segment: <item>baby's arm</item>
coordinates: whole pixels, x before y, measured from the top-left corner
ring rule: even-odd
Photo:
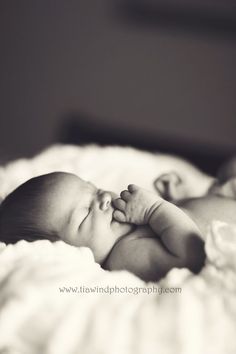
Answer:
[[[160,238],[155,237],[155,235],[152,236],[152,230],[145,226],[140,226],[135,233],[124,237],[116,243],[103,266],[105,269],[112,270],[127,270],[138,276],[145,281],[157,281],[168,273],[167,272],[175,267],[181,268],[186,266],[185,262],[170,253],[163,244]]]
[[[164,246],[170,253],[183,261],[185,265],[194,271],[198,271],[203,264],[205,256],[204,251],[204,246],[199,229],[190,217],[182,210],[173,204],[166,201],[157,195],[138,187],[134,185],[129,185],[128,190],[121,192],[121,198],[115,200],[114,204],[117,209],[114,213],[114,217],[121,222],[129,222],[138,225],[143,225],[148,224],[154,232],[161,240]]]

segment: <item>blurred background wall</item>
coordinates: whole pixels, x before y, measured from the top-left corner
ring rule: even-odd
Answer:
[[[143,143],[144,148],[151,141],[154,148],[159,149],[158,141],[165,150],[165,141],[168,149],[175,148],[181,145],[183,150],[191,147],[217,153],[230,153],[236,150],[236,14],[234,1],[191,0],[169,1],[148,0],[144,1],[86,0],[37,0],[0,0],[0,160],[34,154],[47,145],[57,141],[69,141],[76,121],[83,143],[83,132],[88,137],[90,128],[106,135],[120,134]]]

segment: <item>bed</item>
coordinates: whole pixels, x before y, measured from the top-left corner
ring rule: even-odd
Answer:
[[[72,354],[76,353],[123,354],[150,354],[154,353],[169,354],[175,353],[192,354],[197,353],[232,354],[236,352],[235,336],[236,332],[236,227],[216,221],[210,225],[205,246],[207,257],[204,268],[197,276],[186,269],[172,269],[166,277],[155,283],[146,283],[127,271],[108,272],[102,269],[94,260],[92,252],[86,247],[76,248],[59,241],[53,244],[46,240],[31,243],[21,241],[14,245],[0,244],[0,354]],[[135,183],[155,191],[154,180],[163,173],[174,170],[184,176],[194,195],[201,195],[208,187],[211,179],[186,161],[169,155],[148,152],[126,147],[112,146],[102,147],[95,145],[82,146],[64,145],[54,145],[32,158],[13,161],[0,168],[0,197],[3,198],[17,186],[33,176],[54,171],[73,172],[103,188],[112,190],[118,193],[130,183]]]

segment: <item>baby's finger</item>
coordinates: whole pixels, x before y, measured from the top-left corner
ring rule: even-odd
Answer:
[[[129,184],[131,185],[127,185],[129,186],[127,187],[129,192],[133,193],[134,192],[138,190],[140,188],[138,186],[134,184]]]
[[[119,222],[126,222],[126,217],[124,213],[119,210],[115,210],[113,214],[113,217]]]
[[[122,211],[125,211],[126,206],[126,202],[122,199],[120,198],[118,198],[114,200],[113,203],[114,207]]]
[[[121,192],[120,195],[123,200],[128,202],[130,199],[131,195],[129,191],[125,190]]]

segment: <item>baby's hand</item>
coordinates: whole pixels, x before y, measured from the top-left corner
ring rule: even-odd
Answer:
[[[143,225],[148,223],[151,215],[156,208],[160,206],[160,205],[164,200],[152,192],[148,191],[133,184],[128,186],[128,190],[125,190],[120,193],[121,198],[116,199],[113,203],[116,209],[113,215],[116,220],[120,222],[124,222],[133,223],[137,225]]]

